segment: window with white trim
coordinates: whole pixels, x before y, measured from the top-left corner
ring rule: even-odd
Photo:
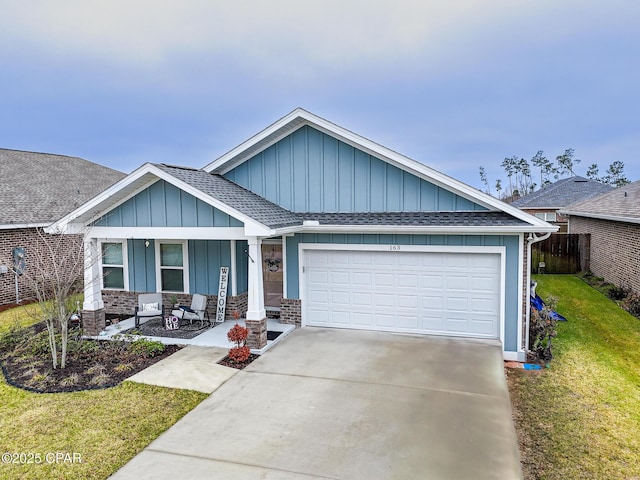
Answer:
[[[103,288],[108,289],[118,289],[123,290],[126,286],[126,266],[125,261],[126,255],[124,242],[101,242],[101,263]]]
[[[543,220],[548,221],[555,222],[557,217],[555,212],[546,212],[542,213],[536,213],[535,216]]]
[[[168,292],[188,292],[186,243],[184,242],[157,242],[157,274],[159,291]]]

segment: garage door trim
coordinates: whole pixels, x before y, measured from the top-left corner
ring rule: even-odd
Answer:
[[[316,250],[365,251],[394,252],[401,254],[405,252],[448,253],[465,253],[498,254],[500,259],[499,285],[499,292],[500,296],[498,326],[500,341],[504,347],[505,289],[506,253],[506,246],[461,246],[413,245],[378,244],[342,244],[300,243],[298,247],[299,251],[299,277],[300,297],[302,304],[302,326],[308,325],[306,310],[306,283],[305,272],[306,260],[305,251]]]

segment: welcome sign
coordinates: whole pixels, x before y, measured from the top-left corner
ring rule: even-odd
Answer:
[[[227,292],[228,278],[229,267],[220,267],[220,277],[218,296],[216,310],[216,323],[224,322],[225,314]]]

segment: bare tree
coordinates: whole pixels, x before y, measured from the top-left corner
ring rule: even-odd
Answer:
[[[34,310],[34,314],[45,321],[47,330],[53,368],[66,368],[69,318],[76,306],[72,296],[82,291],[85,260],[82,235],[47,234],[41,228],[36,229],[37,241],[25,249],[24,268],[17,270],[14,266],[14,274],[21,274],[22,282],[36,299],[39,308]],[[59,347],[56,337],[59,333],[60,341]],[[60,356],[57,355],[60,348]]]

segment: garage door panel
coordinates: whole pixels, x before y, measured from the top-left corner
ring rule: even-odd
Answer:
[[[361,272],[357,271],[352,273],[351,280],[352,285],[357,286],[365,286],[370,287],[372,284],[372,278],[369,272]]]
[[[350,303],[351,293],[343,291],[338,292],[334,291],[331,292],[330,301],[333,305],[349,305]]]
[[[305,253],[305,297],[303,301],[305,324],[349,328],[360,328],[422,333],[430,333],[497,338],[499,334],[500,304],[500,256],[496,254],[471,253],[352,251],[331,252],[311,251]]]
[[[375,313],[373,316],[375,326],[386,328],[390,328],[394,327],[394,318],[393,314],[385,314]]]
[[[352,305],[357,306],[368,307],[372,305],[373,298],[371,293],[355,292],[352,295]]]
[[[396,282],[396,287],[409,287],[414,289],[418,287],[418,273],[412,274],[397,274],[396,277],[397,281]]]
[[[374,272],[373,275],[374,281],[376,286],[381,287],[394,287],[395,282],[393,273],[382,273]]]
[[[369,313],[353,312],[351,318],[353,325],[360,327],[370,326],[374,326],[373,319],[373,314]]]
[[[374,297],[374,301],[373,305],[376,307],[395,307],[395,295],[389,294],[385,294],[377,293]]]

